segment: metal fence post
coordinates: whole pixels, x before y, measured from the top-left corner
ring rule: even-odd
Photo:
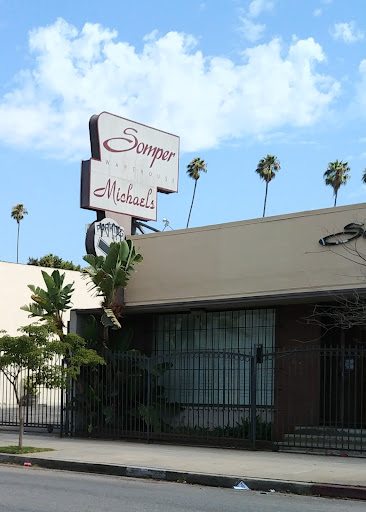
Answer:
[[[147,377],[147,427],[147,442],[150,443],[150,414],[151,394],[151,358],[149,357],[147,361],[147,370],[148,368]]]
[[[60,435],[61,439],[63,437],[64,425],[64,390],[62,387],[60,391],[61,392],[60,401]]]
[[[253,350],[250,361],[251,361],[251,370],[250,377],[251,381],[250,390],[250,441],[253,449],[255,449],[256,443],[256,418],[257,414],[256,407],[257,383],[257,348],[254,344]]]

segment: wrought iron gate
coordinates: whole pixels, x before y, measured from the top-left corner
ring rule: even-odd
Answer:
[[[70,430],[76,435],[89,435],[97,437],[127,437],[148,440],[159,440],[217,445],[260,447],[279,449],[365,451],[366,439],[366,352],[364,348],[335,349],[305,348],[300,350],[263,352],[262,347],[255,347],[250,354],[204,351],[149,357],[138,355],[112,354],[107,365],[96,370],[84,368],[76,387],[70,408],[74,416]]]
[[[254,346],[249,354],[223,351],[195,351],[161,355],[149,357],[138,354],[110,354],[107,358],[107,365],[94,368],[83,367],[79,377],[68,391],[35,390],[34,398],[24,404],[26,427],[58,428],[62,434],[111,438],[129,438],[229,446],[258,447],[286,450],[319,450],[331,453],[352,451],[366,453],[366,350],[362,345],[358,347],[328,348],[314,347],[283,351],[263,351],[262,346]],[[18,414],[9,386],[1,375],[0,386],[1,405],[0,412],[0,424],[10,426],[18,425]]]
[[[42,386],[34,385],[32,379],[30,372],[25,372],[20,377],[18,384],[18,391],[23,403],[23,408],[24,424],[25,428],[42,429],[47,429],[48,433],[54,430],[61,430],[63,419],[64,406],[66,402],[66,391],[59,389],[48,389]],[[0,373],[0,426],[7,427],[15,427],[19,426],[19,412],[18,407],[12,386],[3,373]],[[27,390],[24,388],[28,386]]]

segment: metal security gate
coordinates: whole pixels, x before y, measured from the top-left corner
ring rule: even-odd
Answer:
[[[68,405],[70,423],[69,432],[75,435],[110,438],[133,438],[147,441],[160,440],[182,443],[202,444],[303,451],[320,450],[330,453],[342,451],[366,452],[366,379],[366,353],[364,348],[342,349],[307,348],[289,351],[263,351],[262,346],[254,347],[250,354],[205,351],[148,357],[136,354],[110,354],[106,366],[96,369],[84,368],[74,388],[74,394]]]
[[[59,389],[48,389],[42,386],[33,385],[31,373],[25,371],[18,380],[18,391],[23,400],[23,406],[24,424],[25,428],[40,429],[45,429],[49,432],[56,430],[60,430],[63,422],[64,411],[64,407],[66,403],[66,391]],[[0,376],[0,427],[19,427],[19,413],[12,385],[1,371]]]
[[[76,435],[89,435],[97,437],[129,437],[147,440],[159,440],[217,445],[251,446],[259,438],[270,442],[273,392],[264,375],[256,368],[255,359],[252,355],[220,352],[197,351],[189,353],[149,357],[138,355],[112,354],[107,360],[107,365],[96,369],[84,368],[75,388],[75,394],[72,401],[73,417],[72,431]],[[254,402],[252,394],[256,387],[253,379],[259,378],[264,385]]]
[[[272,440],[279,449],[287,449],[317,451],[332,453],[352,451],[366,453],[366,350],[362,345],[358,347],[314,348],[280,352],[265,355],[265,359],[272,360],[274,368],[274,400],[275,404],[273,420]]]
[[[230,351],[194,350],[161,354],[149,357],[136,353],[110,353],[105,357],[107,365],[94,368],[83,367],[79,377],[68,391],[52,390],[36,387],[24,406],[25,427],[59,429],[61,434],[109,438],[130,438],[148,441],[159,440],[180,443],[306,451],[319,451],[329,453],[355,452],[366,454],[366,351],[365,346],[325,348],[313,347],[282,351],[264,350],[263,346],[254,344],[248,353]],[[18,413],[10,385],[2,374],[0,380],[0,426],[18,426]],[[25,374],[22,382],[32,383]]]

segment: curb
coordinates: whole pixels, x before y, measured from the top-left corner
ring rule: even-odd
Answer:
[[[366,500],[366,487],[328,484],[318,484],[302,482],[251,478],[197,473],[128,466],[120,466],[109,464],[80,462],[63,460],[44,459],[33,457],[0,454],[0,463],[10,463],[24,465],[25,461],[42,468],[48,469],[72,471],[95,474],[160,480],[215,487],[231,488],[243,480],[250,490],[269,492],[271,488],[277,492],[285,492],[294,494]]]

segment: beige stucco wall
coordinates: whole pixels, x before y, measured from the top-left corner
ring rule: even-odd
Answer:
[[[45,288],[45,286],[41,272],[42,268],[28,265],[0,262],[0,280],[1,284],[0,303],[0,330],[6,330],[10,335],[15,335],[19,327],[35,320],[28,318],[28,314],[20,309],[20,307],[31,302],[31,292],[27,285],[31,284]],[[72,297],[72,304],[73,308],[94,308],[99,306],[100,300],[88,292],[87,281],[81,278],[80,272],[62,270],[61,273],[66,273],[64,285],[74,282],[74,286],[75,290]],[[65,324],[71,316],[69,311],[64,314]],[[45,268],[46,272],[51,273],[53,269]]]
[[[366,222],[366,203],[347,206],[311,211],[192,229],[133,236],[136,246],[145,257],[126,289],[126,302],[128,306],[155,305],[159,304],[275,296],[322,292],[333,290],[366,287],[366,279],[363,275],[363,269],[337,253],[347,256],[344,247],[331,248],[320,246],[319,239],[329,234],[342,231],[345,225],[352,222]],[[360,238],[356,244],[366,255],[366,239]]]

